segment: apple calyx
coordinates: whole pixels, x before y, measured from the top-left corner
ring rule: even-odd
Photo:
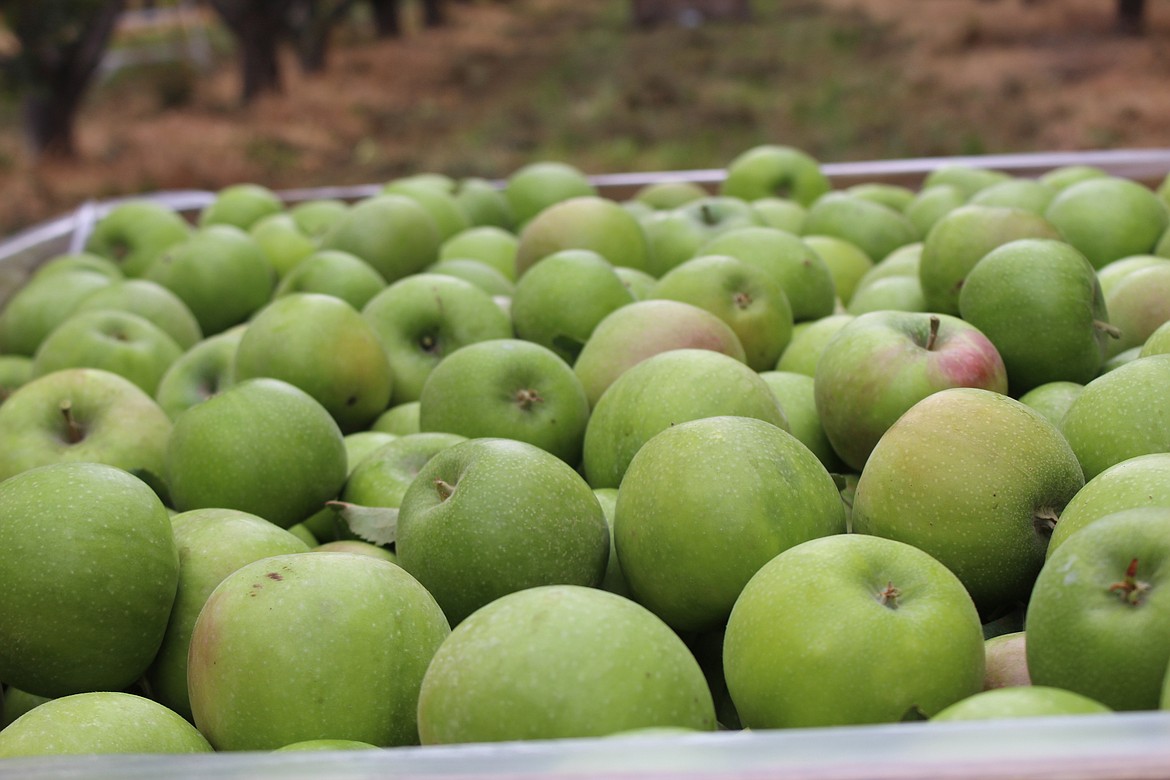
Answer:
[[[85,437],[85,431],[77,421],[72,412],[72,402],[67,399],[60,402],[59,407],[64,421],[65,429],[65,439],[68,444],[75,444],[80,443]]]
[[[337,516],[349,530],[365,541],[382,546],[392,544],[396,541],[396,535],[399,510],[393,507],[379,507],[365,506],[343,501],[328,501],[325,505],[334,510]]]
[[[521,410],[526,411],[530,410],[534,406],[543,402],[544,400],[540,394],[536,390],[529,388],[523,388],[515,392],[514,399],[517,405]]]
[[[750,307],[753,301],[752,296],[748,293],[744,291],[739,291],[734,294],[732,300],[735,307],[741,310],[745,310]]]
[[[1050,507],[1040,507],[1035,510],[1033,514],[1033,527],[1040,536],[1046,539],[1050,538],[1054,530],[1059,519],[1059,513],[1054,509]]]
[[[1127,568],[1123,579],[1110,585],[1108,590],[1113,593],[1117,593],[1124,603],[1134,606],[1140,605],[1151,588],[1149,583],[1137,579],[1138,558],[1133,558]]]
[[[1120,339],[1122,334],[1121,330],[1115,326],[1107,322],[1100,320],[1094,320],[1093,325],[1094,329],[1106,335],[1115,340]]]
[[[433,481],[440,501],[446,501],[455,491],[455,486],[454,486],[439,478],[437,478]]]
[[[901,596],[900,590],[890,581],[883,590],[880,591],[874,596],[878,603],[890,609],[898,609],[898,600]]]
[[[425,352],[432,355],[436,355],[440,354],[439,339],[432,333],[424,333],[419,337],[418,342],[419,347]]]

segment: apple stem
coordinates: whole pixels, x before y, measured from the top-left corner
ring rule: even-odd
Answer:
[[[1133,558],[1127,568],[1123,579],[1109,586],[1109,591],[1117,593],[1124,602],[1133,606],[1139,605],[1151,587],[1149,583],[1141,581],[1136,578],[1138,563],[1138,558]]]
[[[891,580],[885,588],[876,595],[876,599],[879,604],[891,609],[895,609],[899,606],[897,602],[901,594],[898,588],[893,585]]]
[[[1094,320],[1093,323],[1094,328],[1101,332],[1116,340],[1121,338],[1122,333],[1120,329],[1110,323],[1100,320]]]
[[[1033,525],[1037,532],[1046,538],[1050,537],[1059,519],[1059,515],[1055,510],[1050,507],[1043,507],[1035,510],[1033,516]]]
[[[718,219],[708,204],[703,204],[700,208],[701,218],[705,225],[714,225],[718,223]]]
[[[439,478],[435,478],[434,484],[439,497],[440,501],[446,501],[455,492],[455,487]]]
[[[929,320],[929,335],[925,347],[927,351],[933,350],[936,343],[941,322],[940,318],[936,314],[931,314]]]
[[[72,404],[70,400],[63,400],[59,407],[65,422],[66,436],[66,441],[70,444],[76,444],[80,442],[84,439],[84,431],[78,423],[72,413]]]

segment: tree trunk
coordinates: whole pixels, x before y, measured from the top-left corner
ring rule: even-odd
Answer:
[[[377,38],[383,39],[401,36],[401,31],[399,12],[400,0],[368,0],[373,16]]]
[[[321,0],[295,0],[290,3],[286,18],[290,36],[297,53],[302,70],[310,74],[323,72],[326,68],[330,37],[333,29],[345,16],[353,6],[355,0],[334,0],[330,2],[321,2]]]
[[[1117,29],[1124,34],[1133,35],[1140,35],[1144,32],[1145,12],[1145,0],[1117,0]]]
[[[75,36],[62,41],[59,29],[46,29],[40,10],[25,8],[11,14],[8,20],[15,36],[21,41],[23,66],[26,78],[22,84],[21,110],[26,143],[33,157],[50,157],[71,158],[76,155],[75,126],[77,113],[105,52],[119,16],[125,6],[124,0],[111,0],[94,5],[91,13],[77,20]]]
[[[279,43],[286,32],[284,12],[286,3],[282,0],[211,0],[212,5],[232,32],[236,40],[241,71],[241,103],[248,104],[263,93],[280,93],[283,84],[279,65]]]
[[[429,28],[441,26],[446,22],[446,17],[443,0],[422,0],[424,25]]]

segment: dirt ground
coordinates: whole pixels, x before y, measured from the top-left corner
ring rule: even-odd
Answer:
[[[443,170],[453,175],[504,176],[542,150],[502,144],[473,153],[449,149],[482,121],[502,122],[500,91],[524,92],[532,74],[554,66],[603,17],[612,25],[617,1],[512,0],[454,5],[449,25],[385,43],[351,33],[339,43],[325,77],[307,78],[288,62],[286,91],[243,109],[238,105],[236,72],[228,61],[194,81],[191,93],[176,101],[164,81],[116,81],[96,90],[79,123],[80,158],[69,163],[28,161],[10,115],[0,127],[0,235],[68,210],[87,199],[161,189],[218,188],[237,181],[257,181],[276,188],[376,182],[421,170]],[[907,154],[1130,148],[1170,147],[1170,1],[1150,0],[1148,32],[1142,37],[1121,36],[1113,29],[1113,0],[767,0],[802,13],[859,21],[879,32],[885,44],[874,49],[874,67],[894,74],[890,114],[908,126],[928,116],[935,125],[934,140],[897,147]],[[832,150],[837,159],[866,159],[889,147],[863,137],[853,146]],[[713,167],[727,160],[697,153],[689,167]],[[984,128],[976,143],[954,137],[971,127]]]

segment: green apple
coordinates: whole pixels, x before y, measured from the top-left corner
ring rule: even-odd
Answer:
[[[856,283],[854,293],[855,294],[874,282],[891,277],[912,277],[917,279],[923,245],[922,242],[915,242],[896,250],[881,261],[872,265]]]
[[[767,197],[778,197],[789,198],[807,207],[830,189],[830,182],[822,171],[818,161],[799,149],[782,145],[766,144],[747,149],[728,163],[726,176],[720,186],[720,194],[752,201]]]
[[[740,592],[760,567],[785,550],[809,539],[846,532],[846,517],[835,483],[818,459],[792,435],[764,420],[735,416],[719,416],[680,422],[649,438],[632,459],[618,489],[614,534],[616,551],[632,597],[679,632],[703,632],[724,626]]]
[[[26,714],[0,733],[0,759],[37,756],[84,756],[126,754],[188,754],[211,753],[213,748],[194,726],[163,705],[142,696],[114,691],[76,693],[50,701]]]
[[[1058,192],[1057,188],[1038,180],[1023,178],[1012,178],[1012,179],[988,186],[972,196],[968,202],[975,205],[996,206],[1017,208],[1043,216],[1046,212],[1048,206]]]
[[[515,281],[516,277],[516,255],[519,239],[512,233],[500,227],[487,225],[470,228],[444,241],[440,247],[438,260],[459,259],[475,259],[490,265],[509,279]]]
[[[1087,696],[1117,710],[1157,710],[1170,656],[1170,602],[1163,596],[1170,551],[1170,508],[1146,507],[1115,513],[1093,522],[1068,538],[1045,563],[1037,579],[1027,607],[1027,660],[1033,684],[1059,687]]]
[[[879,261],[896,249],[919,240],[919,234],[913,223],[899,211],[875,201],[841,192],[826,193],[810,205],[803,224],[803,235],[827,235],[850,241],[874,261]]]
[[[55,328],[71,316],[83,300],[99,290],[112,284],[114,280],[104,274],[87,270],[72,270],[34,278],[15,291],[0,312],[0,351],[8,354],[32,356],[43,341]]]
[[[321,198],[301,202],[288,206],[287,212],[292,218],[301,232],[314,240],[319,240],[325,235],[335,222],[345,214],[349,207],[343,200],[329,198]]]
[[[269,556],[308,551],[308,545],[290,533],[257,516],[236,510],[209,508],[180,513],[171,518],[172,529],[179,556],[179,569],[177,591],[163,639],[146,676],[153,698],[188,719],[192,717],[187,685],[187,661],[191,635],[198,614],[213,590],[227,576],[244,565]]]
[[[498,186],[488,180],[477,177],[467,177],[457,181],[452,194],[456,202],[473,227],[495,227],[510,230],[516,225],[516,219],[512,207],[507,198]]]
[[[857,487],[853,509],[853,530],[914,544],[954,571],[984,615],[1027,601],[1059,513],[1085,482],[1074,452],[1056,427],[1028,406],[999,393],[977,388],[952,388],[933,393],[917,403],[893,424],[872,451]]]
[[[776,228],[799,235],[803,232],[803,225],[807,211],[805,207],[790,199],[771,197],[767,197],[752,201],[751,206],[765,226]]]
[[[961,582],[945,566],[917,547],[892,540],[857,534],[839,534],[805,542],[784,551],[763,566],[745,586],[728,619],[722,654],[728,689],[744,726],[753,729],[883,723],[927,717],[980,690],[984,674],[984,645],[978,614]]]
[[[389,359],[372,324],[347,302],[333,296],[315,293],[293,293],[275,300],[258,313],[244,331],[235,354],[233,372],[236,382],[258,377],[271,377],[283,380],[305,391],[329,411],[344,433],[364,429],[388,406],[393,386],[393,375]]]
[[[522,166],[513,172],[504,183],[503,192],[510,206],[517,226],[522,226],[547,207],[570,198],[597,195],[597,190],[585,174],[572,165],[557,161],[539,161]]]
[[[35,270],[32,278],[64,272],[81,271],[87,271],[101,274],[114,281],[126,278],[120,266],[111,259],[84,251],[75,253],[68,253],[54,256],[38,266]]]
[[[383,189],[383,193],[402,195],[413,200],[423,207],[432,218],[439,233],[440,242],[470,228],[472,224],[469,218],[451,192],[427,184],[411,177],[407,177],[389,182]]]
[[[428,376],[420,396],[420,430],[453,433],[470,438],[499,437],[523,441],[550,452],[574,467],[579,461],[590,408],[583,385],[569,364],[547,347],[519,339],[495,339],[465,346],[443,359]]]
[[[97,463],[59,463],[28,470],[0,482],[0,674],[6,682],[27,692],[53,698],[86,691],[123,689],[134,683],[148,668],[162,640],[178,583],[179,559],[166,508],[149,485],[119,468]]]
[[[1047,419],[1058,427],[1069,407],[1084,388],[1084,384],[1068,381],[1054,381],[1039,385],[1019,396],[1021,402],[1039,412]]]
[[[458,625],[437,652],[425,676],[419,698],[419,734],[424,745],[603,736],[637,728],[678,726],[706,731],[715,729],[715,710],[701,668],[682,640],[654,615],[632,601],[604,591],[568,585],[531,588],[499,598]]]
[[[1061,239],[1057,229],[1042,217],[1024,210],[1003,207],[965,205],[951,211],[941,218],[925,237],[919,265],[919,277],[929,311],[953,315],[959,315],[959,294],[966,276],[980,259],[993,249],[1011,241],[1027,238]]]
[[[1003,172],[961,164],[945,164],[931,171],[923,180],[922,187],[924,189],[939,185],[950,185],[959,188],[968,200],[980,191],[996,184],[1011,180],[1011,176]]]
[[[139,387],[121,376],[99,369],[75,368],[57,372],[32,380],[15,391],[0,407],[0,477],[0,481],[32,468],[60,462],[92,462],[112,465],[134,474],[161,490],[164,457],[172,426],[166,412]]]
[[[4,402],[13,392],[33,378],[33,366],[31,357],[20,355],[0,355],[0,405]]]
[[[1114,176],[1092,178],[1066,187],[1053,199],[1045,213],[1046,219],[1058,228],[1064,240],[1076,247],[1098,268],[1123,257],[1151,252],[1160,237],[1170,224],[1170,208],[1148,188],[1132,180]]]
[[[851,469],[860,472],[880,438],[906,411],[923,398],[946,388],[973,387],[1006,394],[1009,378],[996,348],[980,330],[959,318],[929,313],[879,311],[861,315],[844,325],[824,347],[814,373],[816,409],[825,432],[835,451]]]
[[[632,198],[636,201],[646,204],[655,210],[670,210],[707,196],[710,194],[705,188],[695,182],[687,181],[666,180],[653,182],[640,187],[633,193]]]
[[[848,305],[852,298],[861,280],[874,266],[874,261],[862,249],[852,242],[834,236],[816,235],[805,235],[802,240],[824,260],[831,274],[836,295],[842,304]]]
[[[299,262],[283,276],[273,292],[275,298],[295,293],[316,293],[332,295],[345,301],[359,311],[377,294],[386,287],[386,281],[372,266],[351,254],[337,250],[325,250],[313,253]]]
[[[247,564],[226,577],[211,593],[193,628],[188,666],[188,684],[195,725],[218,751],[272,749],[307,739],[350,739],[385,747],[418,743],[417,708],[422,677],[437,648],[449,634],[449,624],[430,594],[399,566],[364,554],[306,552],[270,557]]]
[[[221,392],[234,383],[233,369],[235,352],[242,337],[246,325],[241,325],[200,341],[175,360],[160,379],[155,394],[156,401],[172,419],[182,411]]]
[[[425,464],[404,495],[398,514],[396,548],[400,564],[432,593],[453,626],[484,605],[508,593],[541,585],[568,584],[595,587],[601,583],[609,553],[609,533],[602,509],[586,481],[561,459],[535,446],[511,439],[475,438],[441,450]]]
[[[873,201],[899,212],[904,212],[916,196],[915,190],[905,186],[883,182],[865,182],[848,187],[844,192],[849,195]]]
[[[473,284],[493,296],[512,297],[516,285],[497,269],[482,261],[466,258],[453,258],[446,260],[440,260],[424,269],[426,272],[444,274],[460,278]]]
[[[351,475],[357,464],[368,455],[397,438],[394,434],[371,430],[364,430],[347,434],[344,438],[347,457],[347,465],[348,471]]]
[[[404,495],[423,467],[435,454],[466,439],[458,434],[435,432],[419,432],[397,436],[354,464],[342,494],[342,501],[360,506],[398,508]]]
[[[779,283],[789,301],[796,322],[827,316],[834,311],[836,296],[832,273],[827,264],[813,248],[796,236],[774,228],[758,227],[745,227],[724,232],[700,246],[695,255],[730,255],[768,271]]]
[[[116,205],[96,224],[85,245],[86,251],[112,260],[128,278],[141,276],[160,255],[169,248],[186,240],[193,229],[182,216],[168,206],[146,200],[131,200]]]
[[[131,312],[108,309],[98,309],[75,313],[50,333],[40,345],[33,358],[33,376],[42,376],[69,368],[94,368],[106,370],[127,378],[153,396],[163,374],[184,351],[163,329],[144,318]]]
[[[1099,280],[1104,294],[1108,296],[1117,285],[1132,272],[1144,268],[1160,265],[1165,265],[1170,261],[1166,258],[1148,254],[1126,257],[1110,262],[1097,270]]]
[[[815,376],[816,367],[825,347],[838,331],[855,318],[852,314],[841,313],[799,323],[794,326],[792,338],[777,363],[776,370],[800,373],[811,377]]]
[[[621,569],[620,560],[616,552],[614,540],[614,524],[616,513],[616,505],[618,492],[616,488],[600,488],[593,491],[602,509],[609,527],[610,537],[610,552],[607,563],[605,574],[599,588],[624,597],[629,597],[629,588]]]
[[[1146,357],[1157,354],[1165,354],[1170,353],[1170,319],[1167,322],[1157,327],[1147,338],[1139,350],[1139,357]]]
[[[74,313],[104,309],[115,309],[136,314],[148,320],[168,334],[183,350],[187,350],[203,337],[198,321],[187,305],[175,294],[161,285],[145,279],[116,280],[109,285],[98,289],[82,300]]]
[[[904,213],[908,220],[915,226],[920,240],[926,237],[937,222],[952,211],[964,205],[967,201],[967,197],[961,189],[953,185],[941,184],[922,188],[911,203],[906,208]]]
[[[648,266],[646,237],[638,220],[614,201],[597,196],[583,196],[562,201],[546,208],[528,222],[519,235],[516,258],[516,275],[521,279],[526,271],[548,256],[567,249],[587,249],[596,252],[613,265],[645,270]]]
[[[275,749],[274,752],[323,751],[352,750],[360,750],[377,749],[376,745],[358,740],[332,739],[319,739],[315,740],[304,740],[286,745]]]
[[[671,210],[652,212],[640,219],[647,242],[647,272],[657,278],[680,263],[696,255],[703,244],[720,233],[739,228],[764,226],[764,218],[748,203],[742,199],[722,196],[706,196]]]
[[[1073,164],[1055,168],[1047,171],[1038,177],[1039,182],[1060,191],[1076,183],[1088,179],[1109,176],[1107,172],[1096,166]]]
[[[635,297],[618,276],[613,265],[592,250],[565,250],[550,255],[528,271],[517,283],[511,302],[511,316],[517,337],[548,347],[567,362],[573,363],[599,323],[612,311],[634,302]]]
[[[910,312],[924,312],[928,309],[918,275],[894,275],[876,279],[855,291],[846,308],[846,313],[857,316],[871,312],[886,310]]]
[[[990,690],[1010,687],[1031,686],[1026,660],[1026,632],[1021,630],[993,636],[985,640],[985,674],[983,690]]]
[[[174,508],[180,511],[212,507],[236,509],[256,514],[285,529],[302,520],[339,494],[348,473],[343,435],[328,410],[302,390],[278,379],[260,378],[238,382],[225,391],[182,412],[176,419],[166,450],[165,470]]]
[[[841,472],[847,469],[832,447],[817,413],[815,399],[815,382],[813,377],[795,372],[770,370],[760,372],[760,377],[765,380],[776,396],[788,422],[790,432],[815,455],[829,472]]]
[[[1080,461],[1086,479],[1091,479],[1109,467],[1129,458],[1152,453],[1170,451],[1170,420],[1152,411],[1162,408],[1165,384],[1170,381],[1170,355],[1155,355],[1130,361],[1090,381],[1070,406],[1060,424],[1060,429]]]
[[[790,340],[793,324],[793,313],[787,296],[775,277],[763,268],[729,255],[702,255],[686,261],[668,272],[656,283],[650,298],[674,300],[695,305],[718,316],[734,331],[744,349],[747,365],[758,372],[773,368]]]
[[[1040,685],[1033,685],[997,689],[980,692],[950,705],[933,717],[931,721],[946,722],[1018,718],[1108,714],[1114,710],[1093,699],[1065,689]]]
[[[246,231],[264,217],[279,213],[284,209],[283,203],[273,191],[264,186],[252,183],[240,183],[227,186],[217,192],[213,201],[205,206],[200,212],[197,220],[200,227],[215,225],[229,225]]]
[[[1084,256],[1068,243],[1047,239],[1023,239],[1006,243],[986,254],[969,272],[959,293],[959,311],[963,319],[982,331],[995,346],[1006,367],[1011,391],[1016,397],[1042,384],[1058,380],[1085,384],[1099,373],[1110,343],[1118,340],[1119,330],[1110,323],[1110,316],[1094,268]]]
[[[673,349],[650,357],[629,369],[615,380],[596,403],[586,425],[582,459],[585,477],[594,488],[618,487],[635,453],[657,433],[685,421],[714,416],[732,415],[756,418],[787,430],[788,423],[775,395],[760,375],[736,359],[715,351],[699,349]]]
[[[400,194],[380,194],[360,201],[349,208],[321,239],[320,249],[345,251],[358,257],[371,265],[389,283],[418,272],[437,259],[442,238],[438,228],[430,214],[414,200]]]
[[[365,555],[397,565],[397,557],[394,552],[372,543],[353,539],[343,539],[324,543],[312,548],[310,552],[338,552],[361,555]]]
[[[275,272],[257,243],[246,233],[234,227],[222,225],[201,229],[183,242],[173,246],[160,255],[146,270],[143,276],[171,290],[186,303],[199,322],[202,332],[206,336],[214,335],[245,321],[269,300],[275,283]]]
[[[1107,468],[1088,480],[1085,486],[1070,500],[1053,532],[1048,551],[1049,558],[1073,534],[1101,518],[1123,510],[1147,507],[1170,507],[1170,452],[1158,452],[1127,459]]]
[[[419,422],[420,410],[420,405],[418,401],[399,403],[388,409],[371,424],[371,430],[380,431],[397,435],[404,435],[420,432]]]
[[[492,339],[512,338],[513,330],[510,318],[486,292],[464,280],[439,274],[420,273],[394,282],[368,302],[362,310],[362,316],[373,328],[385,349],[393,378],[391,405],[418,400],[427,376],[444,357],[469,344]]]
[[[637,269],[619,266],[614,268],[614,272],[635,300],[647,300],[656,282],[656,278],[648,273]]]
[[[1113,284],[1103,303],[1108,309],[1110,321],[1119,330],[1119,337],[1113,340],[1109,346],[1109,355],[1113,356],[1134,347],[1141,347],[1158,327],[1170,320],[1170,260],[1135,269]]]
[[[278,277],[282,277],[300,261],[317,250],[318,240],[303,233],[291,214],[279,212],[261,218],[247,230],[260,247]]]
[[[674,349],[707,349],[727,355],[741,362],[746,362],[746,355],[734,331],[714,314],[687,303],[665,300],[645,300],[632,303],[616,309],[599,322],[578,356],[573,368],[583,385],[591,406],[595,406],[606,389],[629,368],[654,355]]]

